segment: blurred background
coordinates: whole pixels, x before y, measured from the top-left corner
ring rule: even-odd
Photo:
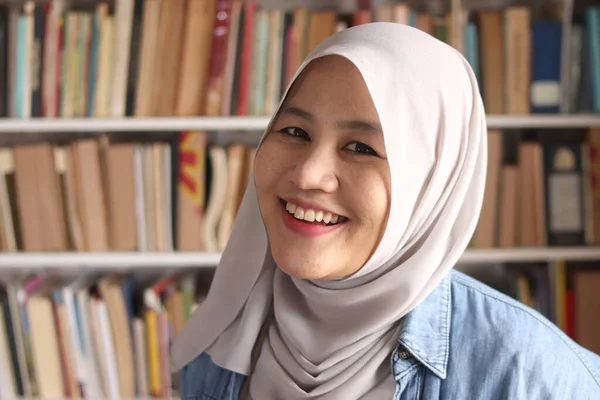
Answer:
[[[327,36],[354,25],[380,20],[415,26],[454,47],[464,55],[475,71],[488,116],[489,165],[484,205],[475,236],[457,268],[542,312],[571,338],[600,354],[600,80],[600,2],[573,0],[490,1],[470,0],[391,1],[93,0],[0,1],[0,398],[178,398],[177,378],[169,373],[168,346],[207,292],[251,173],[255,146],[294,71],[310,50]]]

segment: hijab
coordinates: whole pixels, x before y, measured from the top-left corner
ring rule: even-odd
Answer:
[[[396,344],[401,319],[424,300],[459,260],[475,230],[483,199],[487,159],[487,147],[485,114],[475,76],[468,63],[458,51],[429,35],[411,27],[393,23],[371,23],[346,29],[326,39],[309,54],[293,77],[292,83],[312,60],[329,55],[343,56],[358,69],[372,97],[383,131],[391,178],[389,218],[382,237],[372,256],[358,272],[341,280],[319,281],[296,279],[278,269],[270,252],[267,234],[260,215],[254,183],[248,184],[230,238],[224,251],[206,299],[190,318],[172,346],[172,368],[177,371],[205,351],[218,366],[251,376],[248,389],[252,399],[327,399],[374,398],[386,379],[392,386],[390,356]]]

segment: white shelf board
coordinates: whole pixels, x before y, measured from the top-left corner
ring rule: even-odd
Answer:
[[[557,247],[549,248],[545,247],[535,248],[518,248],[496,249],[468,249],[458,263],[463,264],[487,263],[534,262],[550,262],[559,260],[568,261],[577,261],[600,260],[600,247],[593,247]]]
[[[68,269],[118,269],[141,268],[156,269],[190,267],[207,267],[211,268],[217,265],[220,259],[220,253],[179,252],[175,253],[139,253],[135,252],[123,253],[116,252],[96,253],[59,252],[55,253],[24,253],[0,253],[0,269],[17,269],[21,268],[32,269],[38,268],[43,269],[61,268]]]
[[[65,133],[98,132],[127,132],[192,131],[217,131],[221,130],[238,131],[259,131],[265,129],[269,121],[269,117],[174,117],[164,118],[160,117],[134,118],[75,118],[69,119],[61,118],[11,119],[0,119],[0,134],[29,132],[36,133],[52,132]],[[600,114],[562,115],[487,115],[488,128],[493,129],[526,128],[575,128],[600,127]]]
[[[0,253],[0,270],[39,269],[45,269],[84,270],[88,269],[117,270],[139,268],[157,270],[168,268],[183,268],[188,267],[211,268],[217,265],[220,259],[220,253],[182,252],[176,253],[74,253]],[[509,262],[545,262],[558,260],[573,261],[600,260],[600,247],[562,247],[558,248],[530,248],[508,249],[468,249],[460,260],[458,264],[479,264]]]
[[[535,115],[489,115],[486,117],[488,129],[507,129],[514,128],[518,129],[531,128],[544,128],[553,129],[600,127],[600,114],[560,114],[546,115],[539,114]]]
[[[264,130],[270,118],[264,117],[175,117],[171,118],[155,117],[147,118],[74,118],[70,119],[62,118],[41,118],[24,120],[20,119],[0,119],[0,133],[11,133],[32,132],[36,133],[51,132],[65,133],[96,132],[119,132],[200,131],[231,130],[236,131],[243,131]]]

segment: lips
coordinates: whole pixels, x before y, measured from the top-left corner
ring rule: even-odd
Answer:
[[[349,219],[329,211],[313,208],[304,208],[294,203],[280,199],[280,203],[282,208],[283,221],[286,227],[292,231],[303,236],[313,237],[325,234],[336,230],[344,225]]]

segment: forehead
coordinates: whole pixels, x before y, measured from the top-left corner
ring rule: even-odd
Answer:
[[[283,103],[307,110],[313,114],[340,113],[347,114],[347,116],[358,115],[377,119],[377,113],[368,88],[360,72],[351,61],[341,56],[332,55],[314,59],[307,65],[294,82]]]

